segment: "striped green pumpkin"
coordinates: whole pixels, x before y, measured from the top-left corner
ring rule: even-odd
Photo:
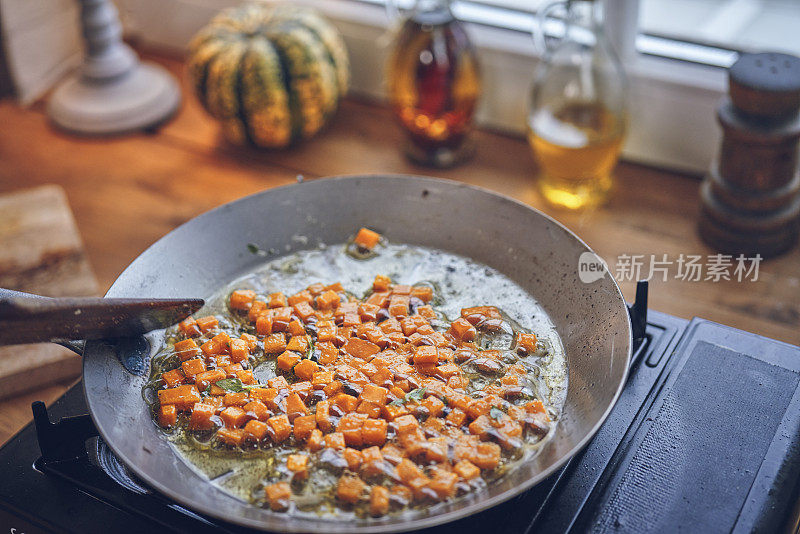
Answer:
[[[335,112],[340,98],[346,93],[349,81],[349,62],[346,49],[341,37],[332,25],[312,9],[285,5],[271,5],[254,3],[222,11],[191,40],[188,68],[197,96],[207,111],[221,122],[224,135],[233,143],[272,148],[284,147],[298,140],[312,137],[323,127]]]

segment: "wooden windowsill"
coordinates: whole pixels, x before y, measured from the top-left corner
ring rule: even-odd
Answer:
[[[697,178],[627,163],[618,165],[616,190],[607,205],[592,212],[570,213],[549,209],[534,189],[535,165],[526,141],[486,131],[476,132],[477,152],[472,162],[446,172],[412,166],[400,152],[402,136],[385,107],[355,99],[346,99],[330,127],[316,139],[285,151],[262,152],[231,147],[220,138],[217,124],[204,113],[191,94],[179,61],[151,56],[177,74],[184,85],[184,104],[175,118],[158,131],[110,139],[77,138],[55,131],[48,123],[41,106],[23,110],[8,100],[0,102],[0,191],[5,192],[47,183],[59,183],[66,191],[90,259],[102,287],[107,289],[120,272],[145,248],[178,225],[215,206],[269,188],[294,182],[299,174],[308,180],[331,175],[370,173],[426,174],[481,186],[509,195],[545,212],[575,231],[613,267],[621,254],[664,255],[675,261],[680,254],[713,254],[700,240],[695,229],[699,206]],[[761,263],[758,282],[686,282],[674,280],[675,266],[668,281],[651,280],[650,307],[685,318],[699,316],[795,344],[800,343],[800,251],[796,248],[787,255]],[[63,392],[66,386],[54,386],[0,404],[0,443],[30,418],[29,403],[35,398],[50,402]],[[620,283],[628,300],[634,297],[634,281]]]

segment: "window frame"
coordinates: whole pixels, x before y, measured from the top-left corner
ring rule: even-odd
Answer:
[[[719,145],[720,133],[715,120],[716,105],[727,90],[727,73],[722,66],[733,59],[735,52],[678,42],[678,47],[690,47],[695,61],[673,58],[685,55],[662,37],[638,34],[638,0],[604,0],[606,32],[624,63],[629,80],[629,128],[622,156],[629,160],[692,173],[705,173]],[[484,89],[476,120],[484,127],[518,135],[526,133],[525,117],[531,77],[540,57],[523,25],[531,26],[534,15],[528,15],[528,21],[519,21],[516,29],[500,28],[497,20],[482,21],[475,18],[475,1],[457,0],[454,10],[468,20],[465,24],[479,52],[483,71]],[[381,0],[295,0],[297,4],[309,5],[323,12],[340,30],[351,54],[352,93],[385,101],[383,73],[391,25]],[[193,33],[222,8],[239,4],[237,0],[117,0],[122,12],[127,33],[147,45],[182,51]],[[463,5],[473,9],[471,17],[463,14]],[[511,10],[499,7],[482,7],[489,10],[504,10],[515,15]]]

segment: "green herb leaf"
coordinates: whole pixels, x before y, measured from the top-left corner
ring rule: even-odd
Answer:
[[[499,409],[493,406],[490,410],[489,414],[492,419],[499,420],[504,414],[504,412]]]
[[[404,405],[404,399],[398,399],[389,403],[390,405],[399,407]]]
[[[220,380],[215,383],[216,385],[224,390],[232,392],[242,392],[245,388],[243,384],[240,379],[236,378],[231,378],[227,379]]]
[[[252,253],[252,254],[256,254],[261,250],[258,246],[253,243],[248,243],[247,246],[248,251]]]
[[[406,394],[404,398],[406,402],[412,401],[419,401],[424,399],[426,392],[426,388],[417,388]]]

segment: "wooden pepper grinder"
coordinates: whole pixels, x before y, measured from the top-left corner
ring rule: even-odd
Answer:
[[[718,160],[714,162],[701,187],[702,210],[699,226],[700,235],[710,245],[724,253],[769,256],[780,254],[793,246],[797,239],[800,226],[800,175],[798,171],[798,143],[800,139],[800,57],[777,53],[743,54],[729,70],[729,96],[722,99],[717,110],[717,118],[723,129],[723,138]]]

